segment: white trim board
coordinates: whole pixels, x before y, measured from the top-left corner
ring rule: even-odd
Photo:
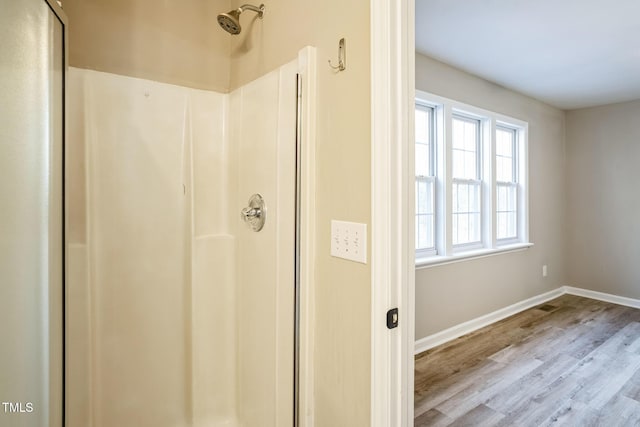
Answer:
[[[558,297],[564,294],[564,289],[561,287],[556,289],[511,305],[493,312],[468,321],[415,341],[415,354],[417,354],[477,330],[508,317]]]
[[[420,339],[415,342],[414,354],[418,354],[472,332],[533,307],[556,298],[565,294],[569,294],[621,305],[636,308],[640,308],[640,300],[579,288],[567,286],[563,286],[553,290],[516,303],[493,312],[468,321]]]
[[[371,280],[371,366],[370,427],[408,427],[414,425],[413,406],[413,363],[414,333],[413,296],[415,273],[413,231],[413,183],[409,178],[412,174],[413,125],[415,88],[414,73],[414,1],[370,0],[370,21],[372,30],[370,47],[371,63]],[[399,323],[395,329],[388,329],[386,323],[387,311],[398,307]]]
[[[562,289],[564,290],[563,294],[569,294],[588,298],[634,308],[640,308],[640,300],[596,291],[579,288],[568,286],[564,286]]]

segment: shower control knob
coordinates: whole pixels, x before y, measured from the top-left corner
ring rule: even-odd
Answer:
[[[246,224],[255,232],[259,232],[263,228],[266,218],[266,208],[264,202],[264,200],[260,194],[255,194],[250,197],[248,204],[249,206],[242,209],[241,212],[241,217]]]
[[[246,221],[251,220],[256,218],[260,218],[261,214],[261,210],[260,209],[247,207],[243,209],[242,210],[242,214]]]

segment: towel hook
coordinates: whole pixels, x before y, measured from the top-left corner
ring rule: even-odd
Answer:
[[[346,45],[345,38],[341,38],[339,42],[338,57],[338,65],[333,65],[332,60],[327,60],[331,68],[338,71],[344,71],[346,68]]]

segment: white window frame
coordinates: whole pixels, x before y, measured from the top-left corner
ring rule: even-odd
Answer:
[[[483,185],[482,180],[477,179],[473,179],[451,178],[452,189],[454,184],[463,185],[477,185],[479,189],[479,199],[480,231],[479,240],[476,241],[453,244],[453,225],[451,232],[451,247],[453,253],[460,253],[472,250],[483,248],[485,244],[483,235],[484,223],[485,222],[484,218],[485,214],[483,205]],[[453,217],[455,213],[453,210],[453,197],[451,197],[451,209],[450,218],[453,222]]]
[[[434,234],[433,238],[434,244],[432,247],[422,248],[416,248],[416,256],[421,258],[437,255],[437,199],[436,194],[437,190],[436,183],[436,176],[416,176],[416,181],[420,181],[433,184],[432,200],[432,204],[434,207],[434,214],[433,212],[434,220]],[[415,217],[421,214],[416,212]]]
[[[454,119],[471,122],[478,125],[478,133],[476,141],[476,176],[474,179],[462,178],[456,178],[452,176],[453,172],[453,165],[450,176],[452,189],[451,194],[453,194],[453,184],[472,185],[477,185],[479,189],[480,229],[479,240],[472,242],[453,244],[453,226],[450,234],[452,253],[460,253],[481,248],[485,246],[483,233],[484,225],[483,177],[482,159],[484,139],[482,133],[483,121],[477,117],[467,114],[463,111],[459,111],[453,110],[451,116],[452,124]],[[450,212],[448,213],[449,219],[453,220],[454,211],[453,210],[453,197],[451,197]],[[450,151],[452,159],[453,157],[453,149],[452,145]]]
[[[426,253],[416,250],[416,267],[420,268],[523,249],[533,246],[529,239],[528,196],[528,122],[425,92],[416,90],[415,103],[434,108],[434,139],[435,207],[435,253]],[[479,121],[480,127],[478,162],[478,180],[480,184],[481,222],[481,242],[475,243],[452,245],[452,213],[453,209],[452,192],[453,183],[461,180],[452,178],[452,122],[454,115]],[[497,128],[507,128],[516,132],[516,140],[515,167],[517,191],[517,238],[497,239],[496,165],[495,144]]]
[[[521,148],[519,142],[520,138],[522,137],[521,130],[510,125],[501,123],[496,123],[496,130],[500,129],[513,132],[514,139],[512,148],[513,156],[513,180],[509,182],[501,181],[496,181],[496,193],[499,186],[515,188],[516,192],[516,234],[514,237],[500,238],[497,237],[497,229],[496,232],[496,246],[502,246],[516,244],[521,241],[521,234],[520,223],[522,222],[519,202],[521,197],[522,191],[520,188],[520,180],[519,172],[520,168],[518,162],[520,157],[519,153]],[[496,218],[498,212],[496,207]]]
[[[437,255],[438,238],[437,231],[437,206],[438,200],[436,155],[437,147],[436,134],[435,129],[437,128],[436,124],[437,116],[436,108],[432,105],[428,103],[420,102],[416,100],[415,105],[416,109],[421,108],[428,109],[431,116],[429,151],[430,149],[429,158],[430,162],[429,169],[433,175],[427,176],[421,176],[415,175],[415,180],[433,184],[432,199],[434,222],[434,233],[433,240],[434,244],[432,247],[416,249],[416,257],[426,258]],[[417,144],[417,142],[414,137],[414,144]],[[415,217],[419,215],[416,210]]]

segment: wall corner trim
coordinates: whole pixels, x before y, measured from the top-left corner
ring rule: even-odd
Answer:
[[[640,299],[635,299],[591,290],[568,286],[562,286],[553,290],[516,303],[498,310],[457,325],[415,341],[414,355],[415,355],[475,331],[496,322],[545,302],[549,301],[565,294],[573,295],[640,309]]]

